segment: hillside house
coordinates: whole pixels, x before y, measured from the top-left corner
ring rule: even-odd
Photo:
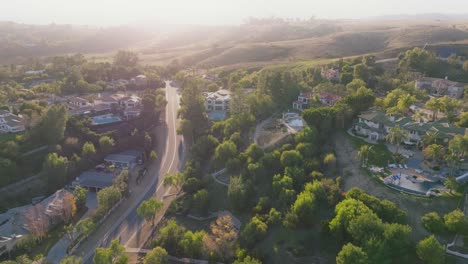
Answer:
[[[298,97],[298,100],[293,102],[292,107],[296,110],[303,111],[309,108],[311,104],[312,101],[318,101],[322,104],[328,106],[333,106],[337,101],[341,99],[341,96],[336,95],[331,93],[323,92],[319,93],[309,92],[303,92],[305,93],[300,93]]]
[[[311,99],[314,93],[312,92],[301,92],[298,97],[298,100],[293,102],[293,106],[292,104],[293,109],[301,111],[303,111],[309,108]]]
[[[6,110],[0,110],[0,133],[14,133],[21,132],[25,130],[24,121],[22,117],[20,116],[15,115],[12,113]]]
[[[79,97],[72,97],[68,99],[68,104],[73,107],[85,107],[91,105],[89,101],[86,99]]]
[[[326,69],[322,68],[321,71],[321,77],[324,79],[331,81],[338,81],[340,77],[340,71],[337,69]]]
[[[231,98],[231,92],[228,90],[221,90],[214,92],[210,92],[204,93],[205,99],[205,107],[207,111],[229,111],[230,102]]]
[[[330,93],[326,93],[326,92],[324,93],[319,93],[318,98],[322,104],[329,106],[333,106],[336,102],[342,98],[343,97]]]
[[[408,131],[408,138],[404,141],[410,144],[418,144],[426,133],[431,131],[436,132],[443,141],[447,142],[456,135],[459,134],[463,135],[467,129],[456,127],[448,123],[446,119],[441,119],[435,122],[414,122],[411,118],[405,117],[391,116],[387,115],[381,110],[372,109],[359,115],[358,118],[358,123],[354,125],[353,130],[357,135],[369,137],[367,138],[373,141],[384,140],[387,135],[392,128],[397,125]]]
[[[132,78],[130,82],[135,85],[138,86],[143,86],[147,85],[148,79],[145,75],[140,75],[136,76],[137,77]]]
[[[457,98],[459,99],[463,97],[464,93],[464,88],[467,84],[451,81],[447,77],[444,79],[436,78],[424,77],[415,81],[415,88],[420,89],[426,90],[430,94],[438,97],[446,95],[450,97]]]

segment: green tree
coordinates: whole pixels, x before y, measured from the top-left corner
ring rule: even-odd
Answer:
[[[444,216],[445,225],[447,229],[451,232],[456,233],[462,233],[467,229],[466,226],[468,223],[463,212],[461,210],[457,209],[445,215]]]
[[[310,226],[313,222],[315,218],[314,216],[316,205],[316,199],[314,195],[307,190],[298,194],[295,202],[291,207],[290,212],[286,215],[285,224],[289,227],[296,227],[300,225],[305,226]]]
[[[367,207],[363,202],[350,198],[348,198],[336,205],[335,210],[336,215],[329,223],[330,231],[336,235],[341,239],[345,237],[347,230],[349,230],[350,223],[358,217],[362,215],[366,215],[373,214],[372,210]]]
[[[334,167],[336,164],[336,158],[334,154],[332,153],[328,153],[324,158],[323,162],[325,162],[323,163],[330,167]]]
[[[82,264],[83,262],[82,258],[80,257],[75,256],[71,255],[72,256],[68,256],[64,258],[60,261],[60,264]]]
[[[395,154],[399,154],[399,149],[402,141],[406,139],[408,135],[406,130],[402,129],[399,125],[395,125],[397,126],[392,127],[386,137],[386,139],[389,143],[394,144],[397,146],[395,153]]]
[[[463,70],[467,72],[468,72],[468,60],[466,60],[463,64]]]
[[[205,233],[204,231],[193,232],[191,231],[187,231],[183,236],[179,243],[179,245],[183,252],[184,256],[186,256],[192,258],[199,258],[202,256],[203,252],[204,241]]]
[[[168,187],[175,187],[177,190],[178,188],[178,194],[182,191],[182,187],[184,184],[186,180],[186,176],[182,173],[176,173],[172,174],[167,174],[164,178],[163,182],[163,186]]]
[[[163,248],[159,247],[154,247],[145,257],[143,263],[146,264],[165,264],[169,263],[167,251]]]
[[[66,106],[61,104],[59,105],[52,105],[48,110],[38,126],[33,130],[33,139],[36,135],[37,141],[51,145],[55,144],[59,142],[63,139],[68,116]]]
[[[99,138],[99,147],[101,151],[101,152],[105,154],[110,153],[113,148],[115,144],[114,139],[108,136],[103,136]]]
[[[354,68],[353,75],[354,79],[368,80],[369,76],[369,71],[365,64],[358,64],[354,66]]]
[[[423,149],[423,153],[425,157],[431,159],[432,161],[432,166],[434,167],[436,163],[437,163],[444,157],[445,151],[444,147],[442,145],[436,144],[432,144]]]
[[[449,176],[448,178],[447,176],[445,183],[444,181],[444,186],[448,189],[450,193],[453,193],[453,191],[457,191],[460,187],[460,184],[457,182],[455,177],[451,176]]]
[[[179,226],[174,220],[169,220],[165,226],[159,230],[159,233],[155,242],[159,246],[164,248],[171,254],[182,253],[179,249],[179,242],[183,237],[186,232],[186,230],[183,226]]]
[[[302,161],[302,157],[300,153],[298,151],[294,150],[288,150],[282,152],[280,160],[282,165],[285,167],[291,167],[298,166],[300,165]]]
[[[350,243],[349,243],[345,245],[344,245],[341,250],[338,254],[336,258],[336,263],[339,264],[367,264],[369,263],[367,254],[359,247],[354,245]]]
[[[243,177],[238,176],[238,177],[231,176],[230,181],[228,188],[228,196],[231,206],[236,210],[240,211],[246,207],[247,197],[247,188],[242,178]]]
[[[93,261],[96,264],[124,264],[128,263],[128,255],[125,254],[125,247],[121,245],[120,244],[118,239],[111,240],[111,244],[109,248],[96,248],[94,256]]]
[[[432,121],[436,121],[437,119],[438,113],[441,109],[442,111],[443,106],[439,98],[431,98],[426,102],[425,107],[433,112],[432,119]]]
[[[430,212],[421,217],[421,221],[423,226],[429,231],[436,234],[441,233],[443,232],[445,227],[443,219],[441,218],[437,212]]]
[[[83,219],[78,222],[75,227],[76,231],[80,233],[85,235],[89,235],[94,229],[96,225],[95,224],[92,219],[88,217],[88,218]]]
[[[113,60],[114,65],[118,66],[131,67],[135,67],[138,63],[139,60],[138,55],[137,53],[131,51],[119,50],[114,57],[114,62]]]
[[[88,190],[85,188],[81,186],[76,186],[73,192],[73,193],[76,199],[76,203],[78,207],[82,208],[86,203],[86,199]]]
[[[234,158],[237,153],[237,148],[235,144],[231,141],[224,141],[224,142],[217,146],[215,152],[215,159],[218,164],[223,164],[229,160],[233,158]]]
[[[41,173],[45,180],[49,190],[55,190],[65,185],[66,181],[67,174],[68,168],[68,161],[66,157],[62,157],[55,153],[50,153],[46,158],[43,164]]]
[[[432,264],[436,264],[445,263],[445,253],[444,246],[440,244],[434,236],[435,235],[431,235],[431,236],[426,238],[422,240],[418,243],[416,248],[416,252],[419,258],[425,263]]]
[[[208,191],[204,189],[200,190],[198,190],[193,196],[193,200],[195,208],[197,208],[200,212],[205,213],[207,212],[210,204],[208,203],[210,202],[209,197]]]
[[[103,215],[109,211],[117,202],[121,200],[122,196],[121,192],[118,188],[114,186],[104,188],[97,193],[98,211],[101,215]]]
[[[460,127],[468,128],[468,112],[463,112],[459,115],[459,119],[457,123],[456,124]],[[467,60],[466,62],[468,62]]]
[[[137,214],[141,217],[145,219],[145,221],[151,221],[152,225],[154,225],[154,222],[156,214],[163,208],[163,203],[154,197],[151,198],[142,202],[137,209]]]
[[[363,165],[367,166],[368,164],[369,155],[371,155],[373,151],[373,149],[371,145],[365,144],[360,147],[358,152],[357,154],[361,161],[361,165]]]
[[[262,264],[262,262],[256,259],[249,256],[246,256],[242,259],[238,259],[233,262],[233,264]]]
[[[150,152],[150,159],[154,161],[158,160],[158,156],[156,152],[153,150]]]
[[[251,218],[251,219],[245,226],[243,230],[241,232],[241,236],[244,241],[249,245],[251,246],[255,245],[255,243],[263,239],[265,236],[267,232],[268,227],[266,223],[264,223],[261,219],[256,216],[255,216]]]
[[[94,144],[91,142],[87,142],[83,145],[82,150],[82,157],[87,158],[89,158],[96,154],[96,150]]]

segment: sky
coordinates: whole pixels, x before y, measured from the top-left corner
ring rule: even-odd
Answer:
[[[147,21],[155,21],[171,24],[203,24],[214,25],[239,24],[249,17],[271,17],[308,18],[312,17],[329,19],[348,18],[361,18],[388,15],[436,13],[455,14],[468,13],[468,0],[0,0],[0,21],[11,21],[32,24],[74,24],[103,26],[122,25]]]

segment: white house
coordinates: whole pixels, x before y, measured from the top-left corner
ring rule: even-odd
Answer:
[[[0,110],[0,133],[15,133],[24,131],[25,129],[23,118],[20,116],[15,115],[10,112],[6,110]]]
[[[90,102],[86,99],[79,97],[73,97],[69,99],[68,104],[72,106],[79,107],[85,107],[90,105]]]
[[[144,75],[139,75],[131,79],[131,82],[137,86],[145,86],[147,83],[147,77]]]
[[[298,100],[293,102],[293,109],[295,109],[301,111],[306,110],[309,106],[310,101],[313,94],[313,92],[307,92],[303,93],[301,92],[298,97]]]
[[[218,91],[205,93],[205,107],[207,111],[229,111],[229,107],[231,98],[231,92],[227,90],[220,90]]]

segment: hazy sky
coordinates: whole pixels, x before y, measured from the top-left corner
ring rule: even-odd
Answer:
[[[248,17],[266,17],[271,16],[308,18],[312,16],[320,18],[357,18],[396,14],[451,13],[457,14],[468,13],[468,0],[314,0],[0,0],[0,20],[8,20],[26,23],[37,23],[46,24],[54,22],[61,24],[118,25],[153,20],[169,23],[186,24],[238,24]]]

